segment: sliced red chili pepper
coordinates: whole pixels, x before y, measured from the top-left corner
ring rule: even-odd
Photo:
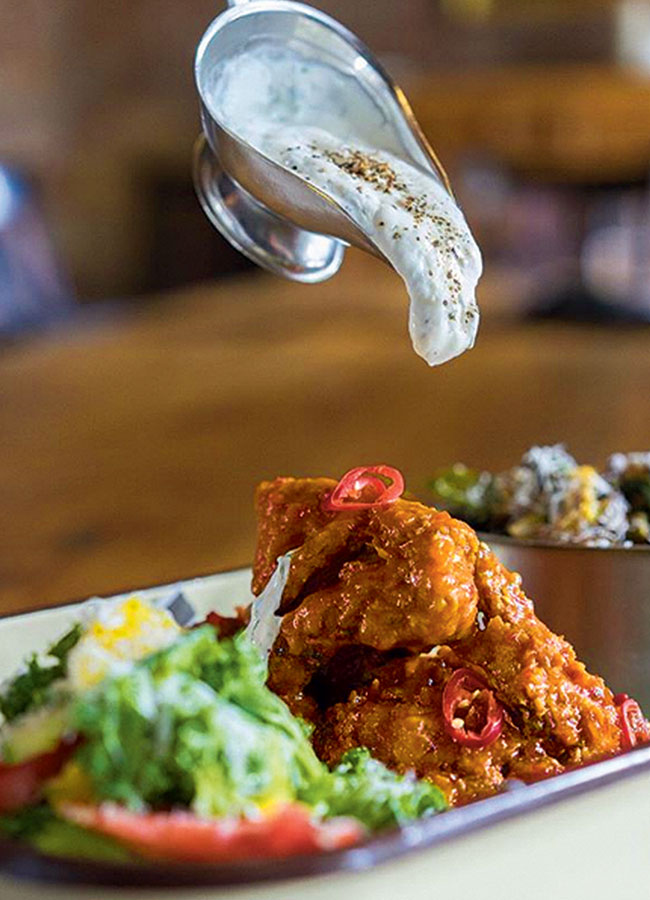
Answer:
[[[618,707],[619,717],[619,723],[622,733],[622,750],[628,750],[640,743],[650,741],[650,727],[644,716],[638,703],[626,694],[622,693],[614,696],[614,703]]]
[[[330,511],[345,509],[352,510],[369,508],[393,503],[400,497],[404,490],[404,480],[402,474],[395,467],[383,465],[363,466],[354,468],[345,473],[331,493],[327,495],[324,501],[324,508]]]
[[[442,699],[442,707],[445,731],[457,742],[467,747],[480,748],[488,746],[496,740],[502,731],[503,711],[493,693],[482,679],[469,669],[462,668],[455,671],[445,686]]]
[[[42,786],[47,780],[58,774],[79,745],[79,741],[75,739],[70,741],[63,740],[52,751],[35,756],[17,764],[0,763],[0,813],[13,812],[37,802],[40,798]]]

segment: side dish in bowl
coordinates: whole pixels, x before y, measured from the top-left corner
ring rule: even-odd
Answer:
[[[650,452],[613,453],[602,472],[590,465],[579,464],[561,444],[547,446],[534,446],[524,454],[519,464],[501,473],[492,473],[469,468],[460,462],[436,472],[429,485],[436,504],[483,532],[505,535],[517,539],[602,548],[650,544]]]

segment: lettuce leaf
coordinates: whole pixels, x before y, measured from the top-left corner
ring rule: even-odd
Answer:
[[[347,752],[325,780],[305,792],[303,798],[327,816],[352,816],[359,819],[371,832],[393,826],[400,826],[416,819],[431,816],[447,808],[445,797],[439,788],[410,774],[401,776],[389,770],[380,762],[372,757],[366,748],[357,748]]]
[[[67,673],[67,660],[70,652],[81,637],[81,626],[78,622],[45,652],[45,659],[42,663],[35,653],[26,662],[26,669],[11,680],[0,695],[0,712],[8,722],[28,711],[44,705],[50,700],[51,694],[50,689],[53,683],[65,677]]]
[[[144,663],[158,677],[178,671],[183,671],[206,683],[223,699],[241,708],[261,723],[278,729],[297,744],[305,745],[308,729],[300,720],[293,716],[284,702],[265,686],[266,666],[259,652],[243,632],[228,640],[215,640],[215,632],[212,626],[207,625],[197,629],[175,642],[172,646],[149,657]],[[301,759],[306,773],[319,774],[319,764],[313,752]]]

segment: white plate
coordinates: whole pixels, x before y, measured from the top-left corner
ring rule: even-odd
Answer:
[[[76,603],[14,616],[0,618],[0,682],[13,673],[30,652],[46,648],[78,618],[80,603]],[[188,600],[195,608],[199,617],[212,610],[231,615],[235,606],[248,604],[252,598],[250,589],[251,569],[242,569],[201,578],[197,578],[168,585],[127,592],[118,597],[129,597],[133,592],[149,599],[156,599],[177,590],[182,591]]]
[[[330,898],[431,900],[441,896],[444,900],[525,898],[529,900],[601,900],[636,900],[650,891],[650,771],[644,771],[504,821],[500,821],[425,850],[419,850],[367,870],[340,872],[298,880],[240,887],[208,887],[140,890],[100,887],[64,886],[0,877],[0,900],[203,900],[230,897],[246,900],[324,900]],[[29,652],[45,647],[75,619],[78,604],[0,619],[0,679],[11,673]],[[181,588],[200,614],[214,609],[224,614],[250,599],[250,570],[242,570],[184,582],[172,587]],[[170,591],[170,586],[148,589],[147,595],[156,597]]]

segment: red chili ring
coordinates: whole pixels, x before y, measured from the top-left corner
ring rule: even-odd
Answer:
[[[443,689],[442,706],[445,731],[451,738],[462,745],[475,748],[484,748],[494,742],[501,734],[503,723],[503,710],[486,683],[470,669],[460,668],[454,672]],[[461,702],[473,700],[473,695],[476,690],[487,693],[486,723],[480,732],[467,731],[464,722],[462,728],[454,724],[457,718],[456,713]]]
[[[650,741],[650,728],[644,717],[639,704],[625,693],[614,695],[614,702],[618,709],[619,717],[619,724],[622,734],[622,749],[626,751],[631,749],[639,743]],[[637,736],[640,731],[641,737]]]
[[[324,508],[329,511],[337,511],[345,509],[354,510],[363,509],[386,505],[394,502],[401,496],[404,490],[404,479],[400,471],[388,465],[381,465],[363,466],[354,468],[345,473],[333,490],[325,498],[323,502]],[[372,494],[370,499],[363,499],[368,493]]]

